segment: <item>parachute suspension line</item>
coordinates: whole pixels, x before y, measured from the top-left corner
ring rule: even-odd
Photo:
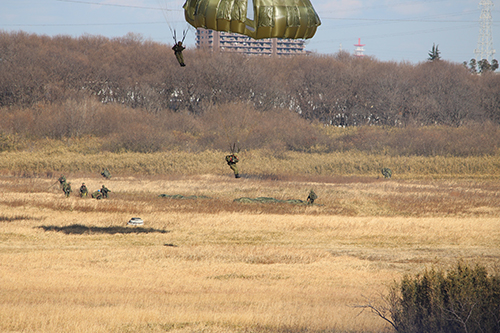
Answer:
[[[172,25],[168,16],[167,18],[167,13],[165,13],[169,11],[169,9],[167,5],[167,1],[165,1],[165,8],[163,8],[162,3],[161,5],[160,0],[158,0],[158,4],[161,8],[162,13],[169,27],[169,29],[174,40],[174,44],[177,44],[176,31],[172,26]],[[184,39],[183,40],[184,42]]]
[[[178,42],[176,34],[176,30],[171,27],[169,27],[173,37],[175,45]],[[183,34],[181,42],[184,43],[184,41],[189,31],[189,28],[187,28],[183,30]]]
[[[230,150],[231,154],[239,153],[240,151],[239,140],[238,142],[238,146],[236,142],[234,142],[231,144],[230,145]]]
[[[174,44],[177,44],[176,31],[177,30],[173,29],[169,24],[169,28],[171,32],[172,36],[174,40]]]
[[[189,30],[189,27],[183,30],[183,35],[182,42],[183,44],[186,37]]]

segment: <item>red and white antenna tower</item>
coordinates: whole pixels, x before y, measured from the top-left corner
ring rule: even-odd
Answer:
[[[361,44],[360,39],[359,37],[358,39],[358,44],[354,44],[355,47],[356,45],[356,49],[354,51],[354,56],[359,57],[364,57],[364,51],[365,51],[363,47],[365,46],[365,44]]]

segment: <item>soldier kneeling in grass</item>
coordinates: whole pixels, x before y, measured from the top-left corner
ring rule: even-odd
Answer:
[[[80,197],[82,197],[82,198],[87,196],[88,194],[88,190],[85,184],[86,183],[82,183],[82,184],[79,191],[80,191]]]
[[[111,175],[108,169],[103,169],[103,172],[102,170],[101,174],[104,178],[109,179],[111,178]]]
[[[312,205],[317,198],[317,196],[313,190],[311,189],[307,198],[307,203],[311,205]]]
[[[384,178],[389,179],[391,178],[392,174],[392,173],[391,169],[390,169],[386,167],[385,167],[381,169],[381,173],[383,174]]]
[[[103,196],[100,190],[98,190],[94,192],[91,194],[92,199],[93,198],[99,200],[103,198]]]

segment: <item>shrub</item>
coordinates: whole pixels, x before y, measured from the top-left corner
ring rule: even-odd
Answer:
[[[10,151],[15,150],[21,146],[21,140],[18,135],[9,135],[0,131],[0,152],[6,151]]]
[[[456,267],[446,272],[439,270],[427,270],[422,274],[414,276],[405,276],[400,283],[396,283],[390,291],[389,304],[389,320],[397,332],[418,333],[426,332],[439,333],[453,333],[462,332],[471,333],[500,332],[500,276],[496,275],[492,276],[488,274],[485,268],[479,265],[472,267],[459,261]]]

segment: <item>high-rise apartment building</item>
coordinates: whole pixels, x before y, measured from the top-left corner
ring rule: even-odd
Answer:
[[[293,55],[306,54],[305,47],[305,41],[301,39],[285,39],[269,38],[256,40],[246,36],[238,34],[197,28],[195,40],[197,48],[206,48],[222,52],[232,52],[248,54],[263,55]]]

